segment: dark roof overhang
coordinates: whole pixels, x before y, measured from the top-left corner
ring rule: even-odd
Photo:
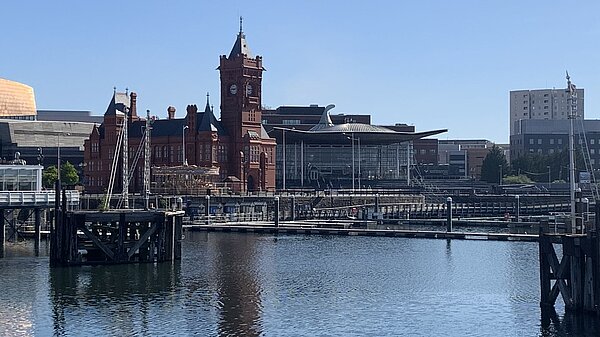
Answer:
[[[447,132],[447,129],[442,129],[419,132],[399,132],[390,130],[390,132],[362,131],[308,131],[277,127],[273,127],[274,136],[278,139],[282,138],[283,131],[285,131],[286,143],[296,143],[303,142],[307,144],[349,144],[352,138],[356,139],[360,139],[361,144],[367,145],[368,144],[375,145],[373,144],[386,145],[410,141]]]

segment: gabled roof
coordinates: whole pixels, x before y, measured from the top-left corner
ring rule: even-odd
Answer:
[[[122,114],[126,113],[126,109],[129,109],[130,105],[129,98],[127,93],[117,92],[115,91],[107,109],[104,115],[113,115]]]
[[[151,137],[166,137],[171,136],[182,135],[183,129],[187,121],[183,118],[181,119],[157,119],[152,122],[152,126]],[[139,120],[128,124],[129,127],[128,132],[130,138],[138,138],[142,137],[145,126],[145,121]]]

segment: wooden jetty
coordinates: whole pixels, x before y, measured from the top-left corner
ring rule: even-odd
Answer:
[[[539,235],[508,233],[488,233],[433,231],[389,229],[376,229],[352,228],[341,226],[318,227],[317,225],[288,225],[274,226],[271,224],[258,225],[246,224],[211,224],[209,225],[197,225],[185,226],[185,230],[196,231],[221,232],[256,233],[267,234],[288,234],[311,235],[330,235],[353,236],[397,237],[435,239],[485,240],[496,241],[517,241],[536,242]]]
[[[51,243],[50,262],[51,266],[63,266],[87,264],[109,264],[139,262],[160,262],[181,259],[181,247],[183,211],[155,211],[127,210],[123,209],[103,212],[79,211],[65,212],[51,234]]]
[[[585,234],[571,234],[563,235],[540,233],[539,240],[540,275],[541,297],[540,305],[544,308],[554,306],[559,294],[562,296],[566,310],[582,312],[594,312],[600,315],[600,243],[598,232],[594,230]],[[558,254],[555,245],[562,246],[562,256]]]

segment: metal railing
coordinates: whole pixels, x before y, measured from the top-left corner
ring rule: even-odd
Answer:
[[[0,191],[0,207],[14,207],[41,206],[53,206],[55,201],[55,191]],[[68,206],[78,206],[80,197],[79,191],[73,190],[69,190],[65,191],[67,202]]]

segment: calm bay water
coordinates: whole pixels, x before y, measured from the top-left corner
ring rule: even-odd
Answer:
[[[35,257],[29,244],[12,245],[7,248],[7,257],[0,260],[0,335],[117,336],[135,335],[264,336],[600,336],[600,321],[592,316],[564,315],[562,304],[557,307],[558,316],[542,314],[539,307],[539,284],[537,243],[471,241],[454,241],[395,238],[321,236],[275,236],[247,234],[187,232],[183,247],[183,259],[179,263],[84,267],[49,269],[47,256]]]

